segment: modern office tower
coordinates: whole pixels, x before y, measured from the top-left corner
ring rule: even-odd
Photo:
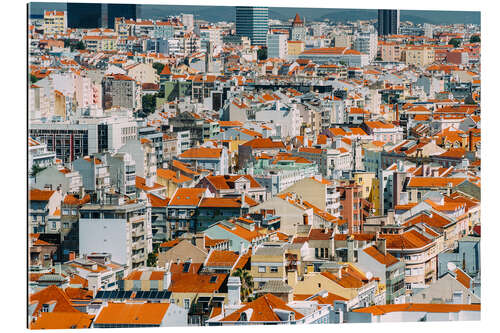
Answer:
[[[107,4],[108,9],[107,12],[107,27],[114,30],[114,23],[116,18],[122,17],[126,19],[131,19],[135,20],[140,17],[139,8],[140,10],[140,5],[132,4]]]
[[[127,19],[137,19],[140,15],[140,5],[132,4],[112,4],[90,3],[67,3],[68,21],[68,27],[73,28],[110,28],[114,29],[114,22],[116,17],[123,17]]]
[[[381,36],[390,35],[394,35],[399,34],[400,14],[399,10],[378,10],[378,35]]]
[[[268,20],[268,7],[240,7],[236,7],[236,34],[239,36],[244,36],[250,38],[252,45],[260,45],[264,46],[267,44]]]
[[[103,4],[99,3],[67,3],[67,7],[68,25],[69,28],[96,28],[104,26],[103,22],[105,17],[104,8]]]

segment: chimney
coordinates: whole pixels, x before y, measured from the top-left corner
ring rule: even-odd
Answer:
[[[350,262],[354,262],[354,241],[353,236],[349,236],[349,237],[347,240],[347,261]]]
[[[287,282],[289,286],[293,287],[297,284],[298,280],[297,272],[296,270],[292,270],[287,273]]]
[[[180,179],[180,170],[177,170],[176,174],[176,178],[179,179]]]
[[[163,279],[163,290],[166,290],[170,288],[171,282],[171,273],[170,271],[166,271],[164,274]]]
[[[469,130],[469,143],[468,141],[469,145],[469,151],[471,151],[472,153],[473,149],[473,142],[472,144],[473,139],[473,135],[471,130]]]
[[[383,239],[377,239],[376,241],[376,245],[375,245],[379,252],[380,252],[385,255],[387,254],[386,247],[386,239],[382,238]]]
[[[240,305],[241,303],[240,295],[241,289],[241,282],[239,277],[235,276],[230,276],[227,283],[228,295],[228,305]]]
[[[387,224],[390,224],[388,225],[394,224],[395,218],[395,213],[394,209],[389,209],[387,213]]]
[[[204,251],[205,251],[205,235],[201,233],[197,233],[199,234],[195,234],[194,238],[195,242],[195,246]]]

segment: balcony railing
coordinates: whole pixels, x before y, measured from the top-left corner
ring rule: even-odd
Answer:
[[[132,231],[132,235],[133,237],[137,237],[143,235],[145,233],[145,229],[143,228],[136,228],[138,229],[133,229]]]

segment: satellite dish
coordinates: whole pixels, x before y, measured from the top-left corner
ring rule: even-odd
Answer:
[[[447,265],[448,270],[452,272],[454,272],[456,270],[457,266],[453,263],[452,262],[448,262]]]
[[[367,279],[370,280],[373,278],[373,274],[371,272],[367,272],[366,275]]]

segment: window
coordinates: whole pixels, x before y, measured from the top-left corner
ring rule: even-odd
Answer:
[[[63,223],[63,228],[68,229],[69,227],[69,223],[65,222],[67,223]]]
[[[407,283],[405,284],[406,290],[411,290],[412,288],[412,287],[411,283]]]
[[[259,266],[258,268],[258,272],[261,273],[265,273],[266,271],[266,267],[264,266]]]
[[[190,299],[184,299],[184,308],[185,310],[189,310],[190,306]]]
[[[270,272],[273,273],[277,273],[278,271],[278,267],[270,267]]]

